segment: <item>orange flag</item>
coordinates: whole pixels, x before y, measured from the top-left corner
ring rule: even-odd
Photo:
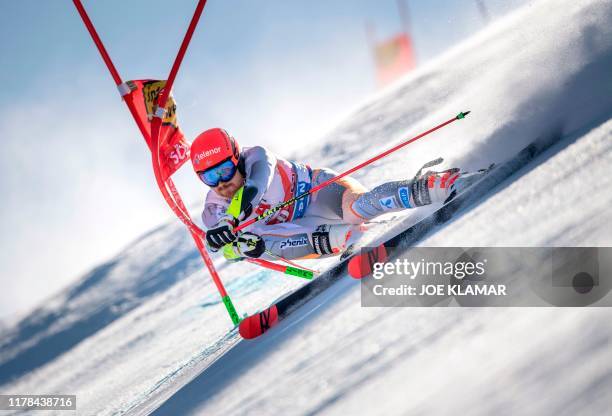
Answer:
[[[415,59],[411,41],[407,34],[402,33],[376,46],[375,51],[377,70],[377,76],[379,85],[383,86],[390,83],[415,67]]]

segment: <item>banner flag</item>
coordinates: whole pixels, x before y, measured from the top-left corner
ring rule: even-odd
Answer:
[[[183,134],[178,124],[177,113],[177,106],[171,94],[166,103],[166,112],[162,122],[159,138],[160,160],[160,172],[164,181],[179,169],[189,158],[189,144],[185,139]],[[145,137],[149,149],[153,151],[150,130],[150,126],[157,107],[157,100],[160,93],[164,87],[167,81],[159,80],[132,80],[125,83],[130,89],[130,93],[137,116],[141,124],[149,127],[146,129],[148,133]]]

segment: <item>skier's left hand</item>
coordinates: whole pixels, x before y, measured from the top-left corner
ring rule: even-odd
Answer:
[[[250,232],[238,232],[238,237],[233,243],[226,245],[223,249],[223,253],[225,258],[230,261],[236,261],[243,260],[245,257],[256,258],[260,257],[265,251],[265,243],[261,236]]]
[[[265,251],[265,243],[262,237],[256,234],[249,232],[243,232],[238,236],[237,241],[233,244],[237,244],[240,250],[240,252],[247,256],[247,257],[256,258],[260,257]]]

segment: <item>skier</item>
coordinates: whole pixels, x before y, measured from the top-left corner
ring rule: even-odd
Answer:
[[[235,139],[222,129],[215,128],[202,132],[191,145],[191,158],[193,167],[199,178],[213,190],[207,194],[202,218],[206,229],[206,246],[212,253],[221,249],[228,260],[240,260],[245,257],[258,258],[310,259],[339,255],[363,234],[362,224],[382,214],[443,202],[451,198],[461,173],[455,168],[437,172],[429,171],[422,175],[420,169],[414,179],[387,182],[369,190],[355,179],[348,176],[341,179],[252,225],[248,231],[233,231],[239,222],[255,216],[336,176],[336,172],[327,168],[312,168],[308,165],[279,158],[263,147],[257,146],[241,149]],[[232,196],[243,187],[241,211],[237,218],[227,213]],[[439,163],[440,159],[427,164],[423,167]]]

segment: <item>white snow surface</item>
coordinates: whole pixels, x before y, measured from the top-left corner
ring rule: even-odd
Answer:
[[[262,338],[241,342],[187,233],[178,220],[150,232],[108,262],[96,268],[22,320],[0,329],[0,385],[3,393],[77,394],[78,415],[147,414],[162,404],[158,414],[451,414],[607,414],[612,403],[611,311],[606,308],[361,308],[359,283],[347,277],[301,307]],[[345,169],[381,150],[453,116],[461,110],[471,110],[469,117],[448,127],[355,175],[369,187],[387,180],[411,177],[422,163],[443,155],[446,168],[456,164],[468,170],[503,161],[541,135],[560,136],[560,142],[486,196],[482,202],[418,243],[425,246],[612,246],[612,70],[612,1],[546,0],[530,3],[370,99],[330,134],[321,148],[306,149],[295,157],[314,165]],[[225,266],[217,259],[224,282],[240,313],[253,313],[304,282],[245,264]],[[433,206],[403,214],[415,221],[432,211]]]

